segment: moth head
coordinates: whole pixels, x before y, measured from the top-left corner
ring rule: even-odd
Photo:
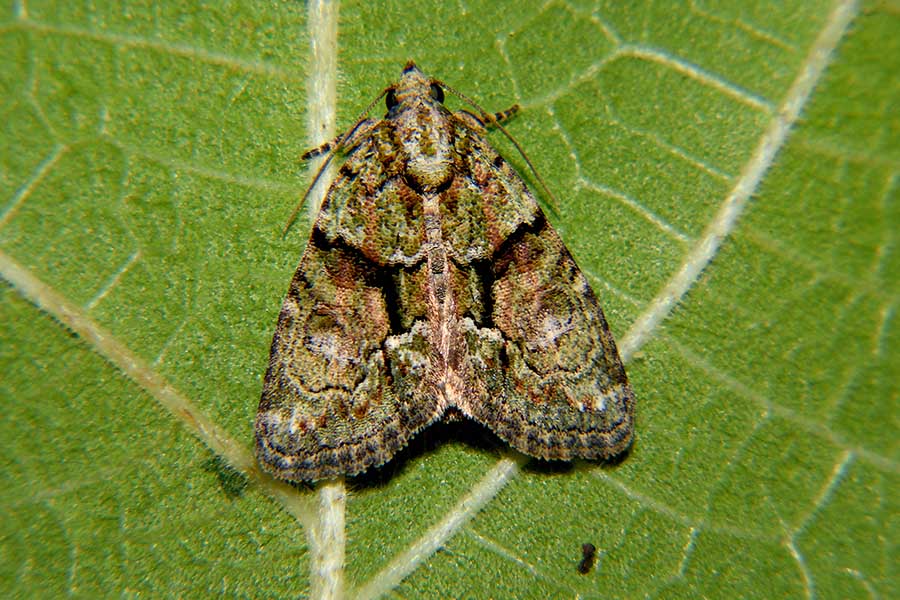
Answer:
[[[443,87],[438,82],[431,82],[429,85],[429,97],[442,104],[445,99]],[[386,106],[389,111],[400,104],[395,86],[387,90],[385,96]]]
[[[400,80],[388,88],[385,93],[385,102],[389,112],[402,104],[424,102],[424,104],[443,103],[445,98],[444,93],[444,87],[439,81],[429,78],[418,69],[414,62],[409,61],[403,69]]]

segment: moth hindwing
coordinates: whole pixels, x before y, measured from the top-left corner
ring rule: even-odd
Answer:
[[[605,317],[588,283],[520,177],[488,143],[483,122],[467,111],[451,112],[443,104],[444,85],[426,76],[410,61],[398,82],[386,89],[387,113],[383,119],[364,119],[325,148],[346,157],[325,198],[279,316],[255,426],[257,458],[264,469],[282,480],[313,481],[337,475],[353,475],[385,463],[417,433],[452,409],[484,425],[521,452],[544,459],[605,458],[623,451],[632,439],[635,400]]]

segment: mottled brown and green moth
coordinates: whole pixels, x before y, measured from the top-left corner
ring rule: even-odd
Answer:
[[[520,177],[488,143],[485,128],[509,114],[452,112],[443,105],[445,84],[427,77],[410,61],[398,82],[385,89],[387,113],[383,119],[362,119],[347,132],[303,157],[340,154],[346,157],[325,198],[279,316],[255,426],[257,459],[266,471],[286,481],[313,481],[339,475],[354,475],[389,461],[420,430],[450,413],[475,419],[521,452],[544,459],[606,458],[622,452],[632,440],[635,400],[605,317],[589,284]]]

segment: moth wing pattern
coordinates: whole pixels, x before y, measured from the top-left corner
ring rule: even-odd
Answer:
[[[368,238],[374,232],[355,227],[371,216],[368,211],[389,200],[393,190],[379,160],[373,160],[374,146],[368,137],[350,151],[337,179],[330,187],[282,307],[273,339],[256,422],[256,450],[259,461],[276,477],[288,480],[317,480],[336,475],[353,475],[384,463],[406,444],[409,437],[440,415],[435,398],[416,392],[427,358],[427,343],[418,329],[392,336],[384,267],[380,264],[379,245]],[[394,352],[393,371],[405,374],[397,386],[387,363]],[[415,403],[401,397],[397,389],[416,396]]]
[[[475,130],[468,133],[477,150],[464,155],[469,164],[463,171],[478,174],[487,195],[481,201],[495,212],[505,211],[507,230],[479,238],[497,240],[489,261],[491,314],[486,316],[478,334],[482,341],[501,339],[502,344],[481,344],[500,353],[486,362],[503,366],[492,371],[472,370],[484,383],[485,395],[460,398],[462,412],[492,429],[497,435],[525,454],[546,459],[605,458],[619,453],[631,442],[635,400],[608,324],[589,283],[518,174]],[[460,240],[460,246],[476,247],[480,240]]]
[[[361,120],[339,144],[346,158],[329,188],[279,315],[256,421],[256,454],[263,468],[280,479],[313,481],[339,475],[354,475],[389,461],[415,434],[453,408],[479,422],[520,451],[543,459],[604,458],[620,453],[632,440],[635,401],[605,317],[589,284],[521,178],[487,141],[483,125],[471,113],[447,111],[438,85],[409,62],[400,81],[386,90],[388,113],[383,120]]]

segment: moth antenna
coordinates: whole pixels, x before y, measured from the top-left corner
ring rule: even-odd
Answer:
[[[549,198],[550,202],[548,205],[554,215],[559,216],[558,204],[554,195],[523,149],[513,136],[506,130],[495,116],[489,113],[473,100],[464,94],[438,80],[434,80],[433,82],[460,98],[478,111],[486,122],[498,128],[513,144],[516,149],[525,161],[531,171]],[[519,108],[516,104],[514,108]]]
[[[302,208],[305,204],[308,197],[328,165],[334,156],[340,144],[336,144],[327,155],[301,199],[295,206],[290,215],[281,233],[283,239],[295,221],[297,216]]]
[[[289,217],[287,222],[282,231],[282,237],[283,239],[295,221],[297,216],[308,198],[312,190],[316,185],[335,155],[345,148],[345,143],[359,128],[364,122],[368,114],[375,106],[393,87],[389,86],[382,91],[366,108],[358,117],[354,126],[342,135],[338,136],[312,180],[301,199],[295,206]],[[303,154],[303,159],[312,158],[308,152]]]

